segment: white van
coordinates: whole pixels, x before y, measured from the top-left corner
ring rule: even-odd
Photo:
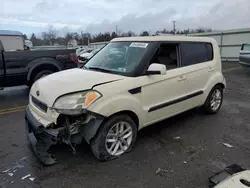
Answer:
[[[95,156],[100,160],[110,160],[116,158],[129,151],[135,143],[137,132],[143,128],[193,108],[201,107],[209,114],[217,113],[221,106],[226,83],[223,75],[220,55],[218,46],[215,40],[210,38],[205,38],[177,36],[166,36],[150,37],[139,37],[117,38],[113,40],[92,57],[88,61],[82,69],[77,68],[59,72],[45,77],[34,83],[30,92],[30,100],[26,110],[26,122],[29,140],[42,163],[47,164],[53,164],[56,160],[50,154],[45,152],[50,146],[59,142],[68,143],[75,152],[74,144],[78,144],[84,139],[89,143]]]

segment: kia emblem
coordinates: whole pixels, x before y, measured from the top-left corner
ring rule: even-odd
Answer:
[[[38,97],[40,94],[40,93],[37,89],[36,94]]]

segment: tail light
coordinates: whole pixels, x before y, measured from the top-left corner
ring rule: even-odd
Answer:
[[[71,59],[74,63],[78,63],[79,61],[77,56],[76,53],[71,53],[70,55]]]

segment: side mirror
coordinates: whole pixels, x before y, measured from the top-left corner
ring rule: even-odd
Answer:
[[[167,72],[166,66],[162,64],[154,63],[152,64],[151,64],[146,72],[147,75],[154,75],[158,74],[161,75],[165,75]]]

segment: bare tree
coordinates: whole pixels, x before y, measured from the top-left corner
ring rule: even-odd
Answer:
[[[48,31],[46,32],[42,32],[42,37],[46,44],[47,43],[51,45],[53,45],[55,43],[57,36],[57,31],[52,27],[54,26],[49,26]]]
[[[68,32],[65,36],[66,41],[66,45],[72,38],[73,40],[73,36],[72,33]]]

